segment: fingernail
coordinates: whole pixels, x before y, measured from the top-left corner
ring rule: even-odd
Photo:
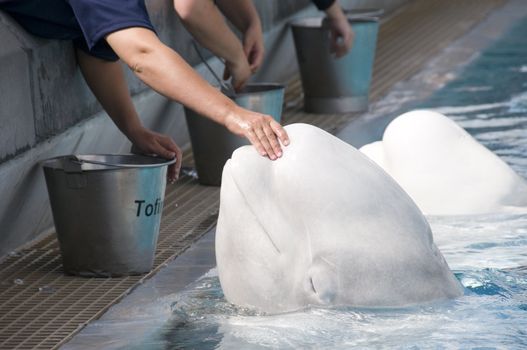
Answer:
[[[280,157],[282,156],[282,152],[278,152],[277,154],[279,158]]]

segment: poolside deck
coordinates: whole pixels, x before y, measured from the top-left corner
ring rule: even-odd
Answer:
[[[176,185],[168,186],[154,270],[148,275],[117,278],[82,278],[63,275],[59,248],[55,235],[50,235],[12,254],[0,263],[0,349],[43,349],[58,348],[89,322],[99,317],[109,308],[143,280],[150,277],[168,261],[180,254],[212,227],[216,222],[219,203],[219,188],[202,186],[190,174],[181,178]],[[396,83],[407,79],[420,70],[424,64],[453,41],[468,31],[494,9],[507,0],[415,0],[383,22],[380,28],[371,94],[371,101],[377,100],[389,91]],[[297,122],[311,123],[334,133],[360,114],[307,114],[302,111],[302,88],[298,78],[289,83],[286,93],[284,119],[287,124]],[[183,165],[191,167],[193,162],[191,151],[187,150]]]

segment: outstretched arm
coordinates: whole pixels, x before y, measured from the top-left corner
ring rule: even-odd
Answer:
[[[217,0],[216,2],[221,11],[228,19],[243,35],[243,48],[253,73],[260,67],[263,62],[264,52],[263,37],[261,23],[260,19],[252,0]]]
[[[119,62],[112,62],[103,60],[92,56],[85,53],[81,50],[77,50],[77,59],[80,67],[85,79],[93,93],[116,125],[131,142],[144,153],[149,154],[155,154],[168,159],[178,158],[175,165],[170,167],[167,176],[169,181],[172,182],[178,178],[181,165],[182,155],[181,150],[170,137],[151,131],[143,126],[132,102],[122,68]]]
[[[212,0],[174,0],[174,7],[186,28],[199,43],[207,48],[217,56],[225,60],[226,70],[233,78],[233,86],[237,91],[241,89],[249,78],[251,74],[251,70],[243,48],[241,43],[226,23],[222,15]],[[224,78],[228,78],[227,74]]]
[[[198,113],[227,127],[230,131],[238,135],[246,137],[256,148],[261,155],[274,159],[281,156],[282,152],[279,140],[286,146],[289,142],[286,131],[270,116],[250,111],[238,106],[230,99],[215,89],[204,80],[174,51],[162,43],[152,31],[145,28],[133,27],[114,32],[106,36],[107,42],[117,54],[134,72],[141,80],[158,92],[169,98],[179,102],[192,109]]]

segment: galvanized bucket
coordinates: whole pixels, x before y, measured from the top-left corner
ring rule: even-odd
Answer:
[[[220,186],[223,167],[228,159],[231,157],[233,151],[242,146],[249,144],[248,140],[233,134],[224,127],[196,113],[192,109],[185,108],[185,112],[187,124],[190,136],[199,183],[205,185]],[[263,84],[249,84],[233,98],[238,105],[247,109],[272,116],[276,121],[280,122],[281,118],[284,92],[284,86],[279,84],[261,83]]]
[[[304,94],[304,111],[312,113],[339,113],[364,111],[368,108],[369,91],[371,83],[378,28],[378,18],[352,16],[349,20],[355,35],[352,49],[345,56],[335,59],[330,52],[330,31],[323,17],[303,18],[291,23]]]
[[[167,166],[176,161],[153,157],[134,155],[69,155],[49,159],[42,162],[56,230],[60,246],[65,273],[93,277],[107,277],[148,273],[152,267],[159,231],[165,191]]]

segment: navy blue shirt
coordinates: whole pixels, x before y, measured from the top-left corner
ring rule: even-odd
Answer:
[[[331,6],[336,0],[312,0],[313,2],[319,10],[325,10]]]
[[[154,30],[149,18],[145,5],[144,0],[128,0],[124,1],[108,0],[15,0],[13,1],[0,1],[0,9],[6,11],[29,32],[35,35],[50,39],[73,40],[75,46],[94,56],[107,60],[114,61],[119,58],[105,40],[105,36],[118,30],[133,27],[142,27]]]

